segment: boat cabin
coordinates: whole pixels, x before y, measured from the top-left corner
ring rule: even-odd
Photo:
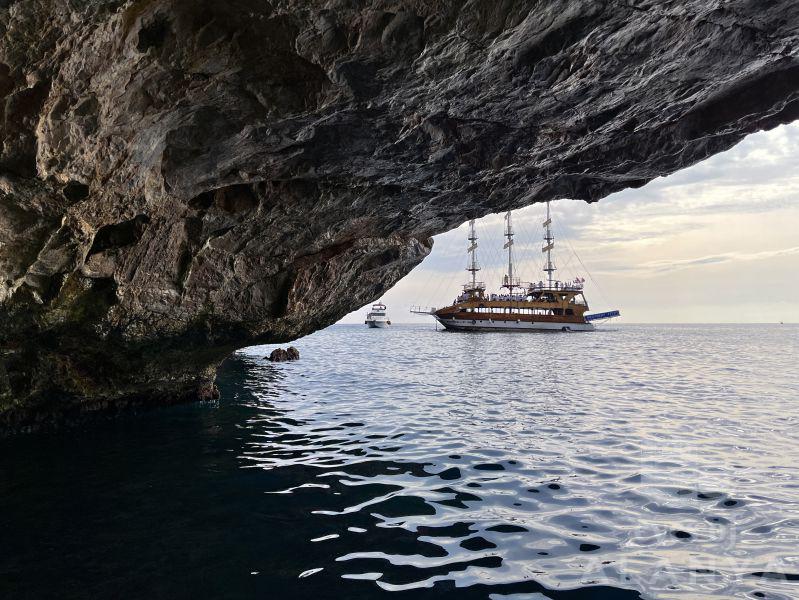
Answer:
[[[371,311],[367,314],[367,318],[376,317],[385,317],[387,308],[385,305],[379,303],[372,306]]]
[[[537,284],[519,284],[521,291],[516,293],[485,294],[484,288],[474,288],[467,284],[463,292],[455,301],[453,305],[441,310],[454,317],[470,319],[478,318],[502,320],[508,319],[543,320],[539,317],[559,317],[559,320],[580,322],[584,320],[583,314],[590,308],[583,294],[583,285],[581,281],[573,282],[553,282],[552,288],[541,282]]]

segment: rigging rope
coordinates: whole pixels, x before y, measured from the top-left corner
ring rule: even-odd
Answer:
[[[555,225],[558,235],[566,242],[574,256],[578,261],[592,283],[599,292],[602,299],[607,305],[610,305],[608,298],[603,289],[598,283],[584,263],[572,245],[568,237],[563,232],[559,225]]]

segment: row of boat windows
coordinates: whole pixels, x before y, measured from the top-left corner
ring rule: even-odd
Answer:
[[[574,310],[568,307],[565,311],[559,308],[553,309],[531,308],[508,307],[504,308],[477,307],[479,308],[468,308],[463,311],[490,315],[494,314],[498,315],[507,314],[536,315],[574,315]]]

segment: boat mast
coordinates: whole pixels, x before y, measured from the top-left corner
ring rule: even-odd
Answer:
[[[511,295],[513,292],[514,285],[513,264],[513,238],[514,234],[512,224],[512,212],[508,211],[505,216],[506,224],[505,237],[508,239],[503,248],[508,250],[508,267],[506,285]]]
[[[548,274],[548,286],[551,290],[553,283],[553,273],[556,269],[552,263],[551,252],[554,247],[554,238],[552,234],[551,227],[552,222],[550,210],[550,201],[546,201],[547,217],[543,224],[545,232],[544,238],[545,244],[541,251],[546,253],[546,265],[543,270]]]
[[[468,252],[470,257],[470,261],[466,271],[471,272],[471,290],[473,294],[477,287],[476,274],[480,269],[476,260],[476,251],[478,247],[477,240],[478,240],[475,229],[475,220],[471,219],[469,223],[469,233],[468,242],[469,240]]]

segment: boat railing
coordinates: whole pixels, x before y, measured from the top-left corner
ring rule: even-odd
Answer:
[[[409,313],[415,314],[426,315],[431,315],[436,312],[436,308],[432,307],[412,306]]]
[[[565,282],[555,281],[551,286],[546,282],[531,283],[527,288],[530,291],[574,291],[579,292],[584,290],[584,284],[580,282]]]
[[[522,302],[527,301],[527,294],[523,293],[521,294],[492,294],[486,299],[493,302],[495,301],[504,302],[509,301],[518,302]]]

